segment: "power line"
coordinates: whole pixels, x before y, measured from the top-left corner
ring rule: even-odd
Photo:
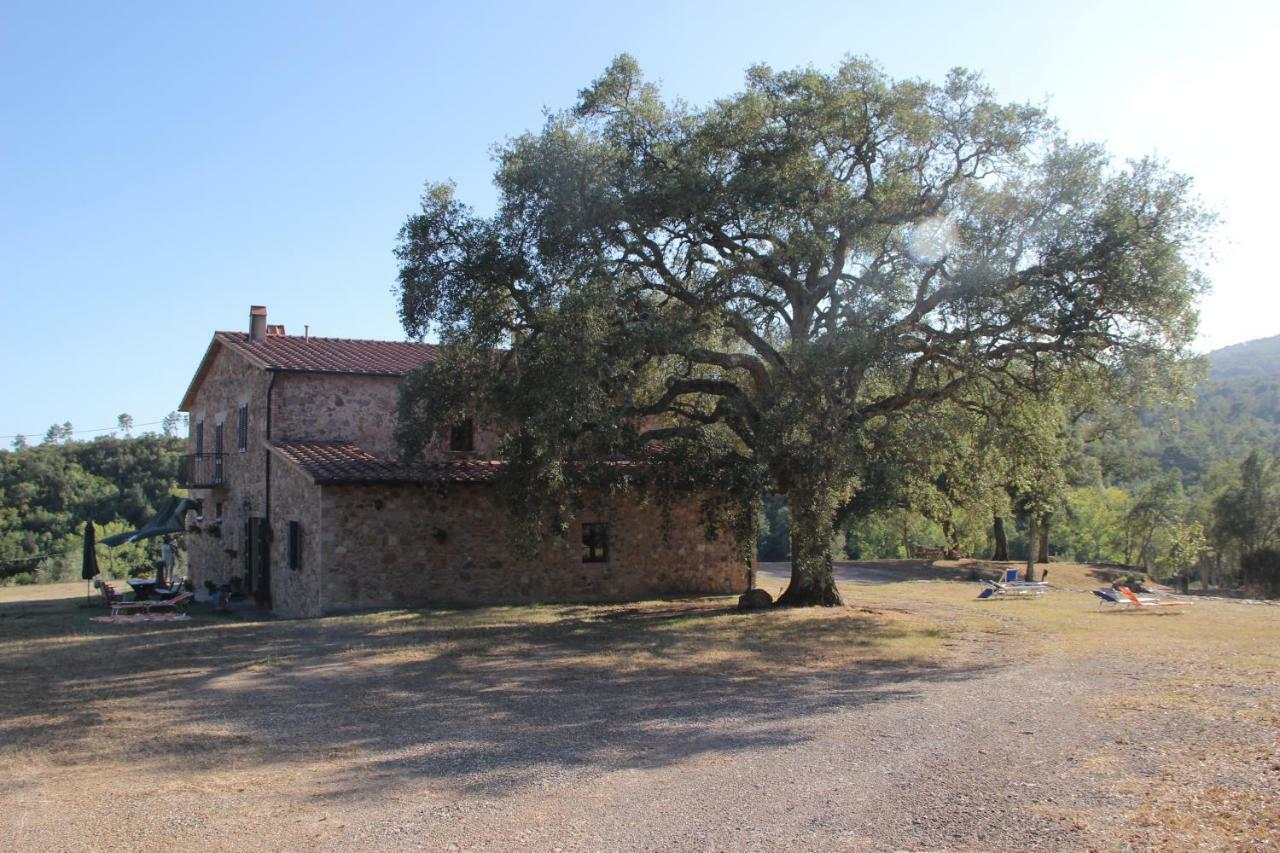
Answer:
[[[46,559],[65,556],[71,553],[71,549],[60,552],[50,552],[12,559],[0,561],[0,565],[14,565],[24,563],[40,561]]]
[[[113,432],[122,428],[118,425],[117,426],[94,429],[81,429],[73,430],[71,434],[75,435],[92,433]],[[22,433],[0,436],[0,439],[12,439],[20,436],[27,438],[40,435],[40,431],[34,431],[29,433]],[[150,426],[163,424],[166,420],[162,419],[160,420],[138,424],[133,424],[131,428]]]

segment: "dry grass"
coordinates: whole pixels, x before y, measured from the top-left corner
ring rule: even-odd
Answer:
[[[1091,566],[1054,564],[1049,579],[1056,588],[1039,599],[974,601],[974,586],[939,580],[858,587],[850,592],[859,600],[886,607],[910,597],[916,610],[943,622],[963,610],[952,632],[999,640],[1001,652],[1031,659],[1070,659],[1115,667],[1126,688],[1093,696],[1093,713],[1114,732],[1114,744],[1141,751],[1141,761],[1125,763],[1114,754],[1098,753],[1088,758],[1110,784],[1141,802],[1137,815],[1116,815],[1122,829],[1118,838],[1138,847],[1280,847],[1280,605],[1200,598],[1187,608],[1137,612],[1099,608],[1087,590],[1101,585]],[[963,571],[963,567],[942,565],[943,570]]]
[[[214,802],[244,814],[314,808],[295,798],[255,800],[253,790],[307,790],[311,798],[394,796],[407,771],[453,790],[476,785],[489,792],[534,784],[556,762],[691,766],[731,751],[774,744],[779,716],[813,715],[895,695],[896,685],[922,676],[957,680],[989,663],[1074,661],[1117,673],[1116,686],[1090,699],[1092,722],[1114,733],[1110,747],[1080,757],[1089,778],[1142,802],[1137,815],[1063,815],[1113,841],[1143,846],[1250,846],[1280,842],[1280,678],[1280,607],[1205,600],[1169,616],[1099,611],[1085,589],[1099,584],[1088,567],[1054,566],[1049,581],[1064,586],[1035,601],[976,601],[976,585],[939,579],[845,587],[846,608],[738,614],[728,598],[655,601],[630,605],[499,607],[460,611],[384,611],[297,621],[244,620],[194,610],[191,622],[134,626],[90,623],[82,584],[0,589],[0,775],[0,813],[44,814],[19,798],[28,788],[52,799],[80,784],[168,789],[188,803]],[[516,732],[541,743],[569,739],[575,746],[535,758],[515,752]],[[727,743],[711,724],[727,715],[741,721],[740,742]],[[935,578],[959,578],[966,567],[942,565]],[[1123,821],[1124,835],[1115,837],[1109,820]],[[94,836],[64,839],[72,847]]]
[[[199,730],[180,715],[186,701],[177,685],[252,694],[276,679],[318,679],[337,672],[361,681],[411,669],[464,680],[479,673],[496,682],[522,677],[531,661],[548,677],[574,683],[596,677],[697,678],[722,682],[892,669],[899,672],[942,665],[946,632],[926,615],[887,609],[855,608],[740,614],[729,599],[695,599],[618,605],[501,607],[461,610],[378,611],[295,621],[244,620],[193,608],[190,622],[116,626],[88,621],[102,610],[86,607],[83,584],[0,589],[0,678],[7,687],[0,695],[0,761],[61,761],[83,750],[95,727],[111,729],[114,743],[126,747],[155,727],[157,702],[175,711],[170,730],[196,737],[209,733],[210,715],[200,714]],[[351,698],[355,710],[408,697],[393,684],[379,682],[374,694]],[[237,728],[231,719],[212,722],[218,737],[230,737]],[[89,730],[67,724],[91,719]]]

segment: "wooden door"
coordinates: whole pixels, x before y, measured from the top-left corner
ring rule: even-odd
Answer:
[[[247,523],[247,540],[250,545],[248,550],[250,555],[246,563],[246,586],[260,607],[271,608],[270,579],[270,533],[265,519],[260,517],[251,517]]]

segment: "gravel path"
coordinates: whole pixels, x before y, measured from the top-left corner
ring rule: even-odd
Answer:
[[[298,658],[283,644],[273,658],[184,681],[183,660],[173,659],[173,680],[122,679],[112,687],[122,716],[105,722],[83,701],[94,675],[49,674],[65,716],[54,730],[20,718],[6,721],[0,736],[44,743],[90,728],[100,732],[79,752],[23,751],[23,762],[0,761],[0,850],[310,849],[771,850],[1111,849],[1121,845],[1152,781],[1174,760],[1152,740],[1117,738],[1115,718],[1105,722],[1098,707],[1104,697],[1155,690],[1167,675],[1158,664],[1129,669],[1072,655],[1025,659],[998,630],[952,637],[946,664],[799,672],[755,679],[721,667],[661,670],[565,666],[565,646],[523,628],[518,646],[501,630],[484,627],[482,656],[461,661],[446,642],[429,657],[361,667],[384,650],[376,633],[344,637],[340,624],[296,623]],[[140,710],[185,721],[182,736],[121,739],[117,732]],[[228,660],[270,636],[271,625],[238,628],[219,641]],[[1271,770],[1223,764],[1219,783]],[[572,649],[609,641],[607,622]],[[1135,846],[1172,846],[1146,834]]]
[[[0,846],[6,849],[158,849],[180,840],[211,849],[377,848],[692,849],[704,850],[817,849],[1063,848],[1077,846],[1068,813],[1124,807],[1081,778],[1080,757],[1105,746],[1100,732],[1086,734],[1081,700],[1111,678],[1107,673],[1016,663],[935,677],[929,674],[883,682],[820,678],[779,689],[683,679],[680,684],[604,683],[548,693],[528,683],[536,698],[522,696],[519,686],[478,717],[462,705],[437,716],[425,738],[419,713],[409,713],[403,737],[371,737],[367,756],[353,771],[346,746],[325,759],[261,768],[245,755],[254,747],[211,735],[207,748],[226,751],[195,773],[155,769],[146,743],[136,745],[137,764],[110,772],[51,766],[27,768],[0,788],[11,823]],[[267,716],[288,738],[289,706],[315,697],[293,693]],[[313,743],[297,747],[314,757]]]

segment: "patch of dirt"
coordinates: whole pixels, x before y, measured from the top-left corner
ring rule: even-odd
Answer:
[[[731,599],[644,602],[630,605],[389,612],[297,621],[247,621],[199,614],[183,627],[95,625],[72,599],[36,589],[29,596],[56,606],[35,608],[12,596],[0,601],[0,615],[22,615],[0,637],[0,835],[12,849],[446,849],[1045,849],[1275,846],[1280,763],[1280,612],[1227,602],[1199,602],[1175,619],[1105,618],[1082,593],[1056,589],[1039,601],[991,605],[972,601],[972,584],[875,581],[844,586],[845,608],[734,613]]]

